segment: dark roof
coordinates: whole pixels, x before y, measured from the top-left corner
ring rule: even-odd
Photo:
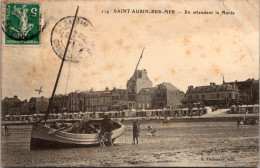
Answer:
[[[115,86],[111,92],[112,93],[114,91],[116,91],[120,93],[121,94],[125,94],[126,93],[126,89],[117,89]]]
[[[200,86],[194,87],[196,88],[189,87],[186,93],[195,93],[208,92],[223,91],[231,91],[233,90],[238,91],[238,87],[234,84],[235,85],[228,84],[224,83],[226,84],[216,85]]]
[[[121,94],[125,94],[126,93],[126,89],[117,89]]]
[[[225,84],[236,84],[239,90],[243,90],[251,87],[254,81],[254,79],[248,79],[244,81],[239,81],[229,82],[225,82]]]
[[[36,99],[36,102],[49,102],[49,99],[42,96],[43,97],[38,97],[34,98]]]
[[[139,92],[138,94],[151,94],[151,92],[156,88],[154,87],[150,88],[142,88]]]
[[[164,85],[165,86],[167,90],[180,90],[172,84],[168,82],[164,82],[156,86],[158,87],[160,85]]]
[[[5,102],[21,102],[20,98],[19,100],[18,97],[17,98],[16,96],[11,98],[6,97],[1,101]]]

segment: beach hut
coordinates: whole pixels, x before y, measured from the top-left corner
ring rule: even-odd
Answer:
[[[68,113],[64,112],[63,114],[62,112],[62,119],[67,119],[68,117]]]
[[[123,118],[124,116],[124,112],[122,111],[118,111],[118,118]]]
[[[24,115],[20,115],[19,120],[23,122],[24,120]]]
[[[233,114],[237,113],[237,107],[234,105],[233,104],[230,108],[230,113]]]
[[[259,105],[254,105],[253,108],[253,113],[259,113]]]
[[[135,117],[142,117],[143,113],[142,115],[142,109],[141,111],[140,109],[135,112]]]
[[[78,117],[78,113],[74,112],[76,113],[73,113],[73,119],[79,118]]]
[[[49,119],[54,119],[54,113],[50,113],[49,115]]]
[[[164,112],[163,109],[157,109],[158,113],[158,116],[164,116]]]
[[[105,112],[96,112],[95,115],[96,113],[95,117],[98,118],[104,118],[107,113],[105,115]]]
[[[248,114],[253,113],[253,111],[254,105],[248,105],[246,109],[246,113],[250,113]]]
[[[30,115],[23,115],[23,121],[29,120],[30,119]]]
[[[78,120],[79,119],[82,119],[84,117],[82,112],[80,111],[77,115]]]
[[[162,111],[162,115],[165,116],[170,116],[171,114],[170,113],[171,109],[164,108]]]
[[[57,115],[57,119],[62,119],[62,114],[58,113]]]
[[[182,111],[182,116],[187,116],[188,114],[188,108],[183,108]]]
[[[170,111],[170,115],[168,116],[173,117],[180,116],[179,111],[178,109],[171,109]]]
[[[130,109],[130,113],[129,113],[131,117],[136,117],[136,110],[134,109]]]
[[[124,117],[130,117],[131,115],[130,116],[130,111],[128,110],[123,110]]]
[[[197,116],[198,114],[198,108],[193,108],[192,111],[192,116]]]
[[[245,114],[247,111],[247,105],[241,105],[243,106],[239,106],[238,113],[243,114]]]
[[[10,115],[5,115],[5,119],[6,121],[10,121],[11,119],[10,120]]]

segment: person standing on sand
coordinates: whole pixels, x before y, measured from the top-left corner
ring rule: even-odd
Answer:
[[[133,144],[135,144],[135,139],[136,141],[137,145],[138,143],[138,139],[140,131],[139,123],[136,121],[134,121],[133,124]]]
[[[105,115],[105,117],[102,121],[102,126],[104,129],[106,138],[107,138],[109,143],[110,143],[111,146],[113,146],[113,142],[111,138],[112,138],[112,136],[113,132],[112,132],[114,128],[113,123],[113,122],[108,115]]]
[[[99,138],[99,143],[101,147],[105,147],[104,138],[105,140],[105,136],[104,132],[105,134],[104,129],[101,125],[101,127],[98,133],[99,133],[99,137],[98,140]]]

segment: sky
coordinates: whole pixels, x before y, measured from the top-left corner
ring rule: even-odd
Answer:
[[[5,46],[4,41],[4,32],[2,31],[1,55],[2,67],[2,98],[16,95],[21,99],[28,99],[39,95],[34,90],[44,86],[42,95],[50,98],[58,72],[61,60],[55,53],[51,44],[51,32],[56,23],[66,16],[74,16],[77,6],[79,6],[78,16],[88,19],[92,23],[94,31],[90,32],[79,26],[75,27],[78,33],[82,32],[94,45],[90,58],[86,52],[80,56],[87,58],[76,63],[65,62],[56,92],[62,94],[77,90],[85,91],[94,88],[94,90],[102,90],[106,87],[126,88],[126,82],[132,75],[139,58],[144,47],[144,52],[138,68],[147,70],[149,79],[153,82],[153,86],[163,82],[170,82],[185,93],[189,85],[197,86],[208,85],[211,81],[221,85],[224,74],[225,81],[245,80],[249,78],[258,79],[259,73],[259,0],[211,0],[176,0],[130,1],[126,0],[88,1],[66,1],[40,0],[41,24],[47,26],[40,34],[41,41],[39,46]],[[113,13],[115,9],[175,10],[176,14],[126,13]],[[184,14],[184,10],[195,11],[229,11],[233,11],[234,15],[214,14]],[[109,13],[102,13],[102,11],[109,11]],[[90,43],[83,43],[88,47]],[[1,19],[4,20],[4,14]],[[68,80],[67,91],[66,84]]]

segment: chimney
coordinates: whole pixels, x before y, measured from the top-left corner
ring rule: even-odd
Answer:
[[[19,97],[17,95],[13,95],[15,96],[13,97],[17,99]]]
[[[214,82],[210,82],[210,86],[215,86],[215,83]]]
[[[237,84],[233,83],[233,90],[236,90],[236,85]]]

